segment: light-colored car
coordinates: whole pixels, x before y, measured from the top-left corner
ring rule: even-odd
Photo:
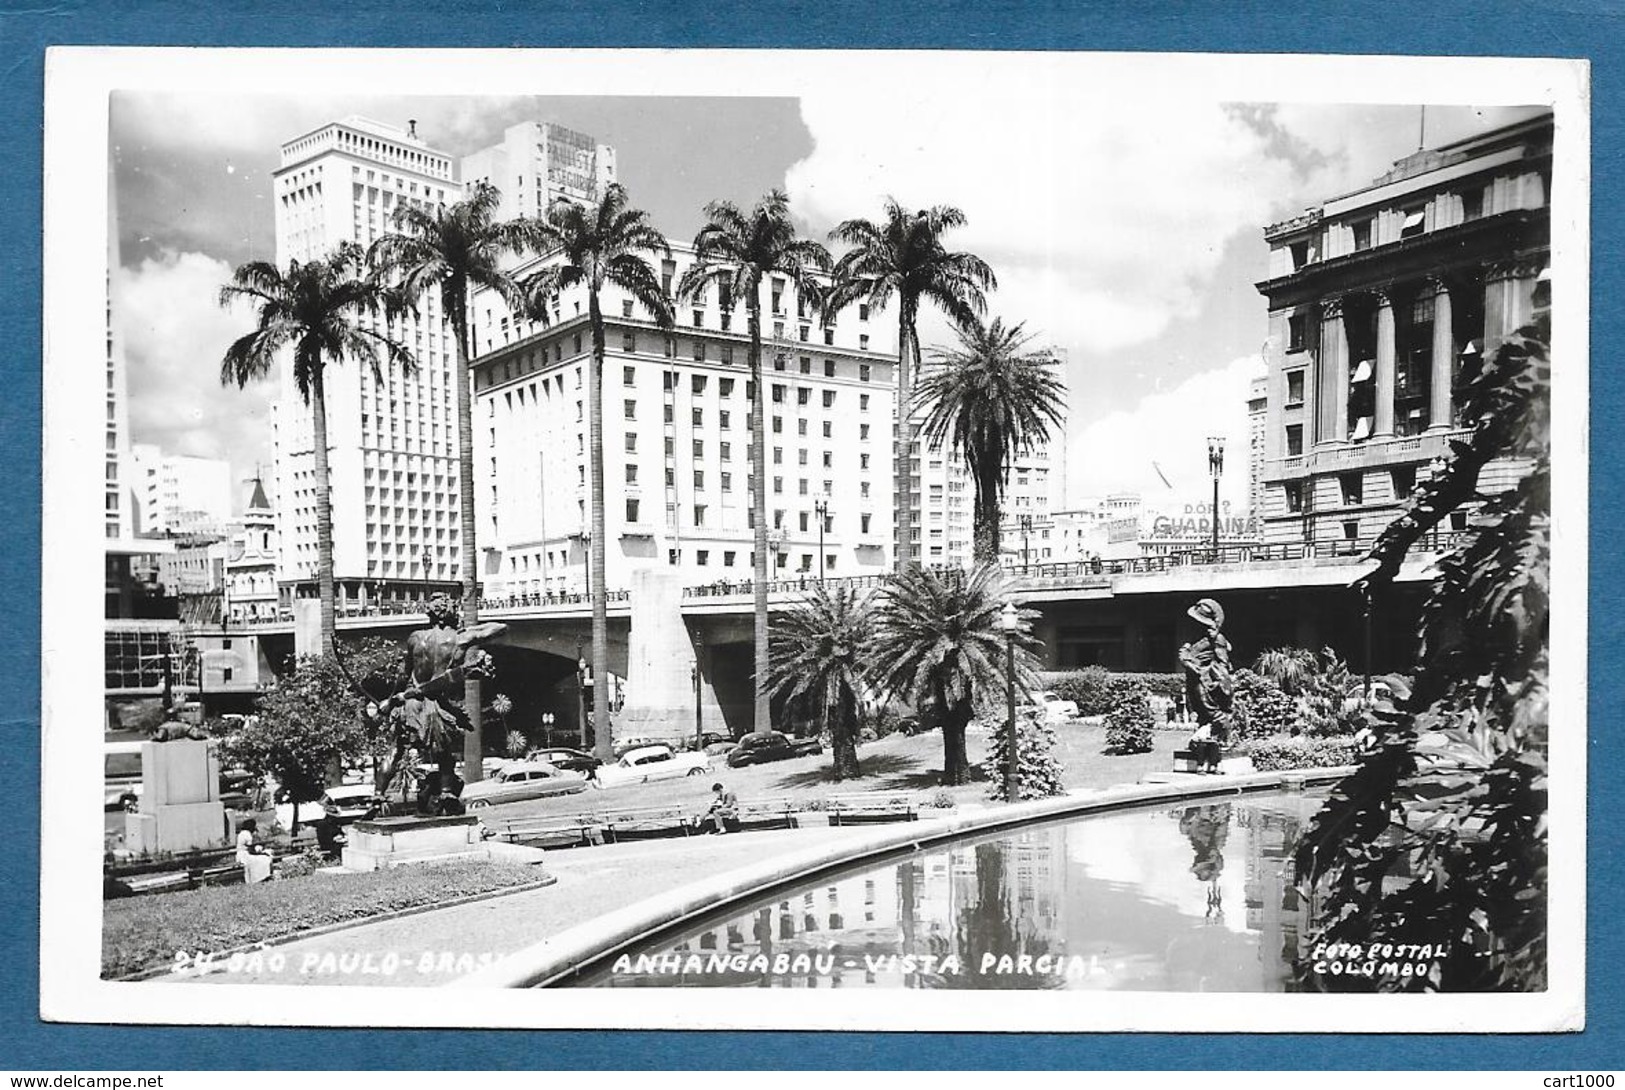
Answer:
[[[337,784],[328,788],[318,801],[322,819],[344,825],[375,816],[378,809],[372,784]],[[302,820],[311,821],[312,816],[302,808]]]
[[[490,777],[466,786],[462,793],[462,801],[471,811],[497,804],[575,793],[585,790],[587,782],[583,774],[563,770],[543,761],[511,761],[501,766]]]
[[[142,743],[138,741],[109,742],[104,745],[104,810],[134,810],[141,796],[143,780],[141,755]]]
[[[615,737],[612,744],[612,755],[618,758],[635,749],[669,744],[668,739],[644,736]]]
[[[1061,699],[1054,691],[1045,691],[1033,692],[1031,699],[1023,705],[1018,706],[1018,711],[1027,710],[1039,710],[1047,722],[1054,724],[1078,718],[1079,714],[1078,706],[1074,701]]]
[[[690,752],[677,753],[669,746],[663,744],[646,746],[628,751],[612,764],[605,765],[598,770],[597,781],[602,788],[703,774],[711,768],[710,758],[707,754]]]

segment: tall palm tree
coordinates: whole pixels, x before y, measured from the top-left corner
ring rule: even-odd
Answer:
[[[383,362],[400,365],[407,374],[416,368],[409,349],[362,321],[381,312],[390,321],[404,310],[401,300],[364,272],[364,253],[353,243],[343,243],[326,258],[307,262],[291,261],[285,273],[269,262],[253,261],[240,265],[218,294],[221,307],[229,307],[239,300],[251,300],[258,308],[256,329],[230,344],[220,366],[221,384],[242,387],[269,374],[281,352],[291,347],[294,385],[312,414],[314,483],[317,521],[317,567],[322,653],[332,654],[336,636],[332,522],[326,414],[325,367],[352,357],[367,365],[380,382]]]
[[[772,643],[769,679],[771,694],[814,708],[831,739],[836,779],[852,778],[860,775],[857,747],[860,705],[866,691],[871,618],[865,599],[844,583],[831,589],[818,583],[806,599],[779,618]]]
[[[603,453],[602,380],[605,351],[604,326],[600,298],[606,284],[621,289],[648,310],[663,329],[675,324],[671,302],[643,253],[658,253],[669,258],[670,250],[665,237],[649,223],[646,212],[630,206],[625,188],[612,182],[595,208],[556,199],[537,228],[537,246],[545,252],[558,251],[558,261],[543,268],[524,284],[536,311],[545,312],[546,303],[562,289],[584,285],[588,293],[592,348],[589,378],[591,545],[589,584],[591,589],[592,625],[593,711],[596,750],[605,763],[613,758],[608,706],[608,643]]]
[[[459,449],[460,552],[463,589],[462,620],[465,625],[477,624],[480,586],[473,473],[473,433],[471,407],[469,302],[474,291],[484,289],[497,293],[514,313],[527,315],[525,292],[501,266],[503,258],[531,247],[537,235],[532,220],[497,221],[494,217],[501,200],[497,188],[479,181],[465,198],[451,205],[399,203],[393,216],[397,232],[380,237],[368,251],[368,261],[381,275],[397,278],[402,296],[413,302],[437,287],[443,319],[451,324],[456,355],[455,379]],[[464,778],[471,783],[482,778],[482,708],[480,679],[472,676],[466,679],[464,704],[473,728],[465,738]]]
[[[1019,323],[1007,329],[997,317],[988,325],[976,319],[957,328],[958,348],[934,350],[932,357],[935,367],[916,387],[915,400],[926,412],[921,432],[930,443],[948,442],[962,457],[974,480],[973,557],[977,564],[997,563],[1000,543],[1000,499],[1011,460],[1050,439],[1051,429],[1064,427],[1065,385],[1057,373],[1057,359],[1047,351],[1025,351],[1032,338]]]
[[[979,709],[993,711],[1006,691],[1006,635],[999,622],[1005,602],[996,565],[983,565],[967,573],[954,570],[936,571],[911,565],[890,578],[877,614],[875,636],[869,652],[872,672],[883,695],[910,700],[942,728],[944,749],[944,785],[964,784],[968,769],[965,746],[965,729]],[[1018,652],[1018,689],[1028,691],[1035,687],[1031,653],[1037,642],[1025,626],[1013,636]]]
[[[816,274],[830,268],[830,254],[821,244],[799,237],[790,216],[787,195],[776,189],[760,200],[747,215],[730,201],[714,201],[704,207],[707,220],[694,239],[695,260],[678,283],[678,297],[686,301],[700,297],[714,283],[719,289],[719,301],[724,310],[742,302],[747,312],[750,344],[748,352],[751,399],[751,506],[754,534],[753,569],[754,609],[754,729],[760,734],[772,730],[769,704],[768,579],[764,397],[761,375],[761,294],[764,278],[781,273],[816,311],[822,307],[822,288]]]
[[[948,252],[941,235],[968,222],[960,209],[942,205],[910,212],[888,197],[881,222],[855,218],[841,223],[829,234],[832,240],[852,246],[835,265],[835,289],[828,304],[832,313],[859,299],[878,309],[895,297],[898,301],[898,360],[894,452],[896,510],[895,565],[900,569],[913,559],[910,466],[912,439],[909,418],[912,388],[921,362],[916,323],[921,302],[930,302],[958,323],[966,323],[985,313],[985,292],[996,288],[996,276],[981,258],[967,252]]]

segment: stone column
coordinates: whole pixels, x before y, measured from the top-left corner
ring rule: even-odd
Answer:
[[[1427,287],[1434,292],[1433,341],[1430,386],[1429,431],[1449,429],[1453,423],[1453,393],[1452,388],[1456,350],[1453,328],[1452,302],[1448,284],[1441,278],[1433,278]]]
[[[1375,369],[1374,438],[1392,437],[1394,433],[1396,344],[1395,320],[1391,291],[1376,292],[1377,306],[1377,335]]]
[[[1318,433],[1315,438],[1317,443],[1346,441],[1348,431],[1347,427],[1349,384],[1348,346],[1341,298],[1325,301],[1322,309],[1320,375],[1323,381],[1317,383],[1317,415]]]

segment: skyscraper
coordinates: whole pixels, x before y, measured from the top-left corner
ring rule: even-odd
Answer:
[[[417,596],[458,583],[463,560],[459,546],[456,415],[454,389],[455,350],[435,291],[418,301],[418,314],[393,323],[386,331],[409,348],[418,367],[411,376],[387,364],[379,377],[352,359],[325,372],[336,585],[341,600],[382,595]],[[284,144],[274,182],[277,264],[321,258],[346,241],[366,246],[393,229],[391,216],[402,203],[428,207],[453,202],[462,195],[450,158],[419,139],[414,121],[404,130],[356,116],[322,126]],[[279,577],[287,594],[314,583],[317,558],[311,415],[294,386],[291,365],[284,367],[273,426],[280,562]]]
[[[507,127],[500,142],[462,157],[460,177],[466,186],[489,181],[503,196],[496,217],[502,219],[542,215],[555,197],[595,204],[607,185],[617,180],[615,148],[595,142],[593,137],[550,122],[529,121]]]

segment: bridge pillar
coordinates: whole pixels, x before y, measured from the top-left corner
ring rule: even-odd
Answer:
[[[631,571],[629,650],[625,704],[614,725],[617,738],[639,735],[680,740],[693,737],[696,728],[695,670],[699,671],[701,725],[708,730],[725,729],[705,656],[698,655],[681,612],[683,578],[677,570],[663,568],[642,568]]]
[[[296,657],[315,656],[321,654],[321,623],[320,600],[315,598],[297,598],[293,599],[294,629],[294,649]]]

